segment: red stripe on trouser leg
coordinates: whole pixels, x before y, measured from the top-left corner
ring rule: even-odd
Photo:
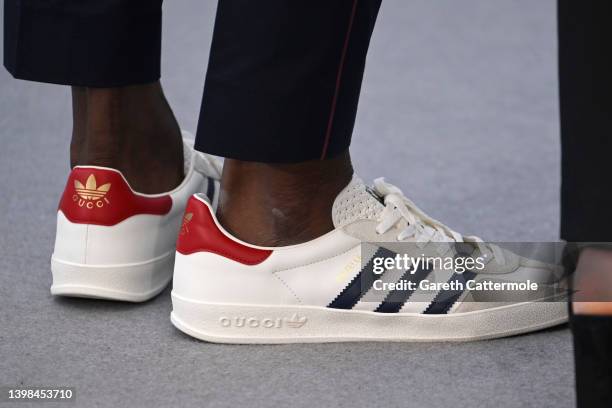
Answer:
[[[329,144],[337,103],[338,96],[342,77],[342,75],[350,38],[358,0],[354,0],[352,8],[344,44],[339,65],[336,81],[336,84],[330,112],[324,143],[320,160],[325,158]]]

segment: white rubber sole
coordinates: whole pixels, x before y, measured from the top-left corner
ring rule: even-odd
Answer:
[[[323,307],[299,306],[275,306],[208,303],[187,299],[173,292],[172,296],[173,306],[171,321],[181,331],[195,338],[209,342],[249,344],[305,343],[363,341],[394,341],[417,342],[440,341],[470,341],[503,337],[535,331],[567,322],[567,305],[564,301],[544,302],[524,302],[480,311],[443,315],[428,315],[408,313],[386,314],[364,311],[331,309]]]
[[[91,265],[79,264],[58,260],[52,256],[51,267],[53,278],[51,289],[52,295],[102,299],[133,302],[144,302],[156,296],[166,287],[172,278],[172,274],[174,262],[174,251],[149,261],[131,264],[113,265]]]

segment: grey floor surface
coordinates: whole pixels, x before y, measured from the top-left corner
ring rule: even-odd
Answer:
[[[573,406],[571,339],[566,327],[518,337],[466,344],[353,344],[262,346],[222,346],[195,341],[172,328],[168,318],[171,306],[168,291],[149,303],[138,305],[52,298],[48,291],[50,283],[49,260],[54,236],[55,208],[68,171],[67,150],[71,126],[70,96],[67,88],[15,81],[4,71],[0,72],[0,364],[0,385],[69,385],[77,388],[77,407],[140,407],[167,406],[246,407],[284,406],[299,407],[569,407]],[[366,180],[383,174],[426,210],[461,232],[475,233],[491,240],[556,240],[558,233],[559,161],[555,0],[385,0],[372,43],[352,151],[357,170]],[[163,83],[180,122],[187,129],[195,129],[215,9],[214,1],[188,0],[165,3]]]

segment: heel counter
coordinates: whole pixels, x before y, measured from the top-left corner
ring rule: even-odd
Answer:
[[[134,192],[120,172],[112,169],[88,166],[74,168],[70,174],[59,204],[58,210],[72,223],[112,226],[134,215],[143,214],[164,215],[168,213],[172,206],[172,200],[169,195],[157,196],[143,196]]]
[[[188,255],[199,252],[206,252],[213,253],[245,265],[256,265],[266,260],[271,255],[272,250],[255,247],[231,238],[215,221],[211,204],[194,194],[189,200],[185,212],[177,243],[177,251],[183,255]]]
[[[253,303],[258,304],[273,301],[293,302],[292,295],[279,279],[271,273],[267,261],[274,251],[270,249],[254,247],[230,236],[216,221],[209,203],[202,197],[192,196],[188,203],[177,243],[173,281],[173,294],[198,301],[215,302]]]

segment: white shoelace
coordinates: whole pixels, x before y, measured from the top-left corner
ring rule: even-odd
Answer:
[[[377,234],[383,234],[388,231],[403,219],[408,224],[397,236],[397,241],[402,241],[413,236],[418,243],[438,242],[467,242],[475,244],[484,258],[489,260],[494,258],[498,264],[503,264],[504,260],[503,250],[495,245],[487,245],[477,236],[464,236],[438,221],[430,217],[405,196],[399,188],[387,182],[383,178],[379,178],[374,181],[374,192],[384,200],[385,208],[381,214],[380,221],[376,228]]]

